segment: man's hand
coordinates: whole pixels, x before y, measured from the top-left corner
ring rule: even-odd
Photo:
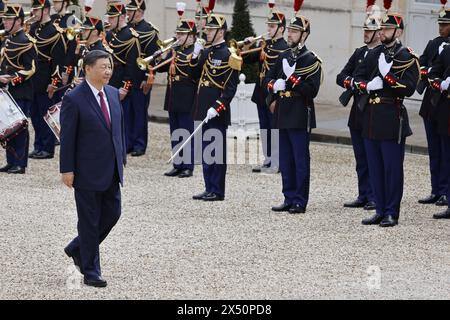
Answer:
[[[378,62],[379,70],[383,77],[387,77],[386,76],[390,71],[392,67],[393,63],[394,62],[388,63],[387,64],[386,58],[384,53],[381,53],[380,57]]]
[[[73,188],[74,176],[74,174],[72,173],[63,173],[62,176],[62,182],[69,188]]]
[[[208,121],[210,120],[220,115],[219,114],[216,110],[214,110],[216,109],[212,107],[208,110],[206,118],[206,123],[210,122]]]
[[[147,95],[150,91],[152,87],[152,85],[146,81],[142,81],[141,86],[140,84],[140,89],[143,90],[144,95]]]
[[[242,49],[244,51],[245,51],[249,50],[251,46],[254,42],[254,37],[248,37],[244,39],[244,45]]]
[[[291,67],[287,59],[283,59],[282,63],[283,65],[283,70],[288,80],[294,73],[296,69],[296,63],[292,64],[294,65],[292,66]]]
[[[286,90],[286,81],[283,79],[278,79],[274,84],[273,89],[274,93],[278,93],[277,92]]]
[[[450,83],[450,77],[446,77],[448,78],[442,82],[441,85],[441,92],[448,91],[448,90]]]
[[[124,89],[125,88],[120,88],[119,91],[120,99],[121,101],[124,100],[128,93],[128,90]]]
[[[198,39],[195,43],[194,45],[193,58],[197,58],[200,54],[201,51],[204,50],[204,43],[203,39]]]
[[[55,87],[51,84],[49,84],[47,88],[48,95],[49,99],[52,99],[54,95],[56,88],[57,87]]]
[[[0,82],[3,84],[8,84],[12,79],[13,78],[9,75],[4,75],[0,76]]]
[[[63,86],[67,85],[69,80],[69,76],[68,74],[64,72],[62,75],[62,82]]]
[[[379,76],[375,78],[367,84],[367,90],[370,94],[371,91],[382,90],[384,86],[383,81]]]
[[[270,104],[269,109],[272,114],[275,112],[276,105],[276,101],[274,101]]]

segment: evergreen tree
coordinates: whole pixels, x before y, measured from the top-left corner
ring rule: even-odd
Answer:
[[[251,20],[247,0],[236,0],[235,2],[234,9],[232,25],[230,36],[230,38],[239,41],[244,39],[250,36],[255,36],[255,34]],[[245,65],[244,63],[242,71],[246,76],[246,83],[255,83],[258,78],[258,67],[256,64],[250,65]]]

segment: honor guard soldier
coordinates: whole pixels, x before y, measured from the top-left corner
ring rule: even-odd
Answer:
[[[280,166],[285,202],[281,205],[271,209],[276,212],[288,212],[292,214],[298,214],[305,213],[308,204],[310,184],[310,153],[309,149],[311,129],[316,127],[314,100],[318,93],[323,76],[321,59],[306,48],[305,43],[310,34],[310,20],[298,13],[304,1],[295,1],[294,6],[295,14],[288,27],[288,44],[291,49],[282,54],[274,67],[270,70],[266,80],[266,87],[269,93],[274,95],[275,99],[274,117],[275,127],[279,129],[280,151]]]
[[[450,96],[449,92],[450,78],[450,45],[445,44],[442,48],[444,49],[434,62],[428,76],[433,91],[431,95],[432,104],[435,109],[436,128],[437,132],[441,138],[441,142],[443,146],[444,162],[449,165],[450,161]],[[450,206],[448,206],[447,210],[441,213],[436,214],[432,217],[435,219],[450,219]],[[450,198],[450,176],[447,172],[447,198]]]
[[[242,58],[237,55],[236,48],[228,48],[224,39],[227,29],[227,22],[223,15],[211,14],[208,18],[205,30],[210,47],[204,50],[203,39],[198,39],[195,45],[190,64],[193,69],[193,79],[199,79],[199,85],[193,113],[195,120],[204,121],[202,144],[202,159],[205,188],[204,192],[193,197],[195,200],[214,201],[223,201],[225,196],[225,182],[227,166],[226,161],[226,150],[227,129],[230,124],[230,104],[237,90],[239,72],[242,66]],[[215,152],[205,155],[212,147]],[[214,135],[215,139],[212,143],[209,135]]]
[[[198,1],[198,6],[195,15],[195,19],[198,32],[199,32],[197,36],[207,42],[207,37],[205,33],[203,32],[205,28],[207,21],[209,15],[213,13],[215,2],[210,0],[210,4],[208,6],[202,6],[201,1]],[[212,6],[212,9],[210,9],[210,5]]]
[[[131,88],[130,97],[130,124],[133,128],[130,143],[131,155],[136,157],[144,155],[146,151],[148,142],[148,111],[151,95],[151,82],[147,81],[146,72],[139,70],[133,74],[133,82],[135,85]],[[145,0],[131,0],[126,6],[129,25],[139,35],[140,53],[143,58],[153,55],[159,49],[158,42],[158,35],[159,31],[150,23],[144,20],[144,16],[146,8]]]
[[[353,95],[353,102],[350,113],[348,124],[350,131],[356,163],[356,169],[358,181],[358,197],[355,201],[343,204],[345,208],[363,208],[366,210],[375,210],[375,198],[370,181],[369,172],[368,161],[362,135],[363,112],[358,107],[361,96],[354,86],[354,78],[369,52],[371,50],[380,46],[381,10],[378,6],[374,5],[375,0],[369,0],[367,4],[367,18],[364,24],[364,46],[355,50],[344,68],[337,76],[337,84],[347,90],[341,96],[340,101],[346,106]]]
[[[34,151],[30,154],[30,158],[37,159],[46,159],[53,158],[55,147],[55,137],[48,125],[44,121],[43,117],[54,103],[53,97],[56,89],[62,82],[62,72],[67,47],[64,38],[63,31],[58,29],[51,20],[50,14],[51,6],[49,0],[32,0],[32,12],[35,22],[31,25],[30,34],[36,41],[36,46],[38,51],[38,55],[36,67],[36,73],[33,78],[34,94],[33,104],[31,110],[31,118],[35,133]]]
[[[53,8],[56,13],[50,17],[60,33],[62,32],[66,46],[66,52],[62,70],[60,70],[62,79],[61,83],[64,87],[73,79],[74,73],[74,69],[76,66],[77,61],[75,51],[76,51],[78,35],[76,29],[78,29],[81,22],[72,12],[68,11],[68,7],[72,4],[72,0],[53,0]],[[56,101],[60,101],[66,90],[62,90],[57,93]]]
[[[136,82],[137,78],[141,71],[138,67],[136,62],[140,55],[140,51],[139,34],[127,25],[127,20],[125,5],[117,1],[109,2],[106,15],[111,26],[107,34],[106,38],[109,48],[112,49],[113,63],[114,63],[113,74],[109,84],[119,89],[121,99],[124,112],[125,126],[127,145],[127,153],[133,152],[134,140],[136,130],[135,126],[134,109],[132,106],[133,102],[133,90],[139,90],[140,82]],[[147,116],[144,121],[147,122]],[[141,103],[146,103],[142,100]]]
[[[8,4],[5,7],[2,16],[7,37],[2,47],[0,61],[0,86],[7,89],[25,115],[29,115],[31,105],[33,97],[33,85],[31,79],[35,73],[36,69],[36,61],[37,55],[34,40],[23,31],[24,12],[20,4]],[[7,165],[0,169],[0,172],[7,172],[13,174],[24,174],[26,169],[28,160],[29,135],[27,127],[16,136],[9,141],[6,146],[7,157]]]
[[[435,204],[439,206],[448,206],[447,191],[447,180],[449,168],[449,163],[445,161],[443,150],[444,143],[446,138],[439,135],[436,124],[436,111],[431,102],[433,91],[430,87],[428,79],[428,74],[434,62],[442,51],[445,44],[449,42],[450,30],[450,10],[445,8],[446,1],[442,1],[444,5],[439,15],[438,19],[440,36],[430,41],[419,60],[421,68],[421,80],[416,90],[421,94],[425,91],[421,108],[419,113],[423,120],[427,138],[431,181],[431,195],[418,201],[422,204]]]
[[[376,201],[376,214],[370,218],[362,221],[363,225],[379,225],[383,227],[392,227],[398,224],[404,183],[403,170],[406,137],[412,135],[409,123],[407,111],[403,104],[403,99],[414,94],[419,78],[419,71],[418,59],[411,50],[403,46],[399,39],[403,33],[404,27],[403,18],[399,14],[389,13],[392,1],[385,1],[386,14],[382,21],[381,40],[383,45],[369,53],[362,69],[355,77],[355,85],[364,96],[360,101],[360,107],[364,108],[363,123],[363,133],[369,166],[369,170]]]
[[[195,21],[188,19],[180,19],[176,31],[176,36],[178,45],[160,65],[165,65],[157,70],[160,72],[168,72],[168,83],[165,97],[164,110],[168,111],[169,115],[172,149],[175,153],[177,147],[181,141],[174,141],[175,136],[180,129],[192,134],[194,127],[194,123],[192,115],[193,108],[197,90],[197,81],[193,80],[191,76],[191,68],[189,65],[189,58],[193,51],[197,32]],[[182,152],[186,150],[186,154],[181,153],[179,158],[175,159],[172,170],[165,173],[165,176],[174,177],[187,178],[193,176],[194,164],[194,145],[191,140],[191,144],[183,149]]]
[[[85,19],[83,23],[80,28],[81,30],[81,40],[77,41],[76,56],[77,63],[76,72],[74,80],[74,84],[77,85],[81,83],[84,78],[84,74],[82,70],[82,62],[87,53],[94,50],[107,51],[105,52],[111,53],[111,50],[106,48],[103,44],[103,38],[104,26],[102,20],[98,17],[91,14],[92,9],[94,4],[94,0],[90,0],[85,2]]]
[[[269,39],[262,41],[258,48],[250,49],[250,44],[255,43],[255,38],[249,37],[243,42],[248,44],[243,49],[242,55],[245,63],[259,63],[259,78],[256,83],[254,91],[251,99],[257,106],[259,122],[261,131],[260,134],[263,152],[265,159],[263,165],[253,168],[253,172],[274,173],[279,173],[279,151],[278,149],[279,143],[277,134],[272,135],[272,129],[274,129],[273,116],[272,112],[266,102],[268,94],[266,89],[263,84],[268,73],[275,64],[281,54],[289,49],[286,41],[283,36],[286,28],[286,19],[284,14],[278,11],[272,9],[267,21],[267,31]],[[269,6],[275,3],[269,1]]]

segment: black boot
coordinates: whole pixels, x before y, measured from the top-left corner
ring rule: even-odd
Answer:
[[[8,170],[8,174],[25,174],[25,168],[23,167],[18,166],[14,166],[12,167]]]
[[[193,199],[196,200],[203,200],[208,194],[209,196],[209,192],[205,191],[203,193],[196,195],[193,196]]]
[[[277,212],[289,212],[290,208],[291,210],[292,205],[285,203],[281,204],[282,205],[272,207],[272,211]]]
[[[351,202],[349,202],[344,204],[344,207],[347,208],[363,208],[367,203],[367,201],[363,201],[359,199],[356,200]]]
[[[374,201],[370,201],[364,206],[364,210],[369,211],[376,210],[376,203]]]
[[[446,196],[444,195],[442,196],[436,201],[435,205],[438,206],[448,206],[448,200]]]
[[[391,215],[388,215],[384,217],[380,224],[380,227],[393,227],[397,225],[398,224],[398,220]]]
[[[421,204],[431,204],[436,203],[439,199],[440,197],[436,195],[432,194],[431,195],[425,198],[419,200],[418,202]]]
[[[306,211],[306,209],[301,206],[297,204],[293,206],[292,206],[290,210],[289,209],[289,213],[294,215],[295,214],[304,214]]]
[[[173,169],[163,174],[166,176],[171,177],[173,177],[178,176],[181,172],[181,170],[179,169],[173,168]]]
[[[371,217],[367,219],[364,219],[362,222],[363,225],[379,225],[383,219],[383,216],[379,215],[380,214],[376,214]]]
[[[188,178],[193,176],[193,171],[189,169],[184,169],[186,170],[182,170],[178,176],[180,178]]]
[[[445,211],[444,212],[433,215],[433,218],[436,219],[440,220],[441,219],[450,219],[450,208]]]
[[[0,168],[0,172],[6,172],[4,173],[9,172],[7,171],[13,167],[13,166],[9,164],[5,165],[4,167]]]

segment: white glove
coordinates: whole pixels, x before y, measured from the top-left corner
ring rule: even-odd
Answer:
[[[214,110],[216,109],[212,107],[208,110],[206,118],[206,123],[208,123],[208,121],[220,115],[219,114],[216,110]]]
[[[200,39],[196,41],[194,45],[193,57],[196,58],[199,56],[201,51],[204,50],[204,46],[203,41],[199,41],[203,39]]]
[[[441,92],[445,91],[449,91],[448,90],[450,83],[450,78],[449,76],[446,80],[442,81],[441,86]]]
[[[389,72],[390,71],[393,64],[393,62],[389,63],[387,63],[386,58],[384,53],[381,53],[380,57],[379,58],[378,65],[380,73],[385,77]]]
[[[367,91],[369,92],[383,89],[384,85],[383,86],[383,81],[379,76],[375,78],[367,84]]]
[[[274,93],[278,93],[277,92],[286,90],[286,81],[283,79],[279,79],[275,81],[273,88]]]
[[[446,45],[449,45],[445,42],[443,42],[440,46],[438,50],[439,55],[441,54],[444,49]]]
[[[293,74],[295,74],[294,73],[296,69],[296,64],[295,62],[293,66],[291,66],[286,58],[284,58],[282,62],[283,66],[283,70],[288,80]]]

